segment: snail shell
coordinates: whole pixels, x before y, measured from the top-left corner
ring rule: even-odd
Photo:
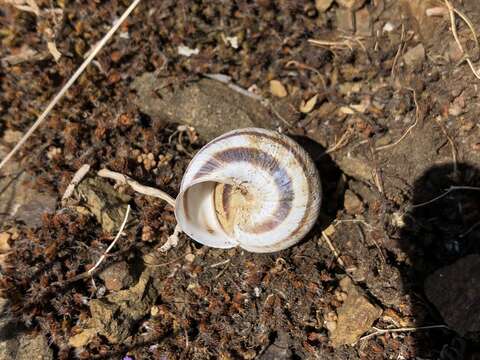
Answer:
[[[246,128],[226,133],[207,144],[197,153],[190,163],[182,180],[180,192],[176,200],[175,215],[180,226],[187,235],[199,243],[216,248],[230,248],[238,246],[252,252],[272,252],[282,250],[300,241],[313,226],[318,216],[321,200],[321,190],[319,174],[312,160],[302,147],[288,137],[273,131],[255,128]]]

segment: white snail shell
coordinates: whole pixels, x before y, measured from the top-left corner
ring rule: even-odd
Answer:
[[[175,215],[179,225],[186,234],[197,242],[216,248],[230,248],[238,246],[252,252],[272,252],[282,250],[300,241],[313,226],[318,216],[321,200],[321,190],[319,174],[312,160],[302,147],[288,137],[277,132],[255,128],[245,128],[226,133],[207,144],[195,155],[185,172],[175,206]]]

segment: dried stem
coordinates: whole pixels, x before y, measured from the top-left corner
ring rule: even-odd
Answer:
[[[447,191],[440,195],[428,201],[422,203],[411,205],[410,208],[416,208],[428,205],[446,196],[450,193],[454,191],[461,190],[465,190],[480,191],[480,187],[466,186],[451,186]]]
[[[97,174],[101,177],[109,178],[117,181],[122,184],[129,185],[135,191],[142,194],[162,199],[163,200],[173,207],[175,207],[175,199],[165,192],[155,188],[143,185],[132,179],[126,175],[106,169],[101,169]]]
[[[327,244],[334,256],[339,265],[343,268],[345,268],[345,264],[343,260],[341,258],[339,253],[335,247],[334,248],[333,244],[330,239],[325,232],[326,231],[322,231],[322,236],[324,240]]]
[[[409,89],[414,92],[413,93],[414,102],[416,107],[415,116],[415,121],[405,132],[398,140],[391,144],[386,145],[375,148],[376,151],[383,150],[393,147],[400,143],[412,130],[414,128],[415,128],[418,122],[420,116],[419,107],[416,95],[416,91],[412,89]]]
[[[450,19],[452,33],[457,44],[462,53],[465,54],[462,61],[466,61],[474,75],[476,77],[480,80],[480,73],[475,69],[470,57],[467,52],[465,52],[464,48],[460,41],[457,30],[455,22],[455,13],[466,23],[470,30],[473,35],[477,49],[479,46],[478,38],[473,25],[466,15],[465,15],[460,11],[454,8],[451,4],[449,0],[444,0],[446,6],[448,10]]]
[[[61,201],[63,202],[68,199],[72,195],[75,188],[83,179],[86,176],[90,169],[90,165],[86,164],[83,164],[77,171],[74,175],[70,183],[64,193]]]
[[[96,270],[106,257],[110,251],[119,239],[126,225],[130,211],[130,205],[127,205],[127,208],[125,216],[123,221],[117,234],[112,242],[109,246],[104,253],[93,267],[87,271],[87,275],[92,275],[94,272]]]
[[[372,328],[376,331],[372,333],[364,336],[359,339],[361,341],[366,340],[370,338],[388,333],[407,332],[414,332],[420,330],[426,330],[433,329],[444,328],[448,329],[448,326],[444,325],[430,325],[432,326],[414,327],[395,328],[391,329],[381,329],[374,327]]]
[[[91,53],[80,66],[77,70],[57,94],[47,106],[46,108],[31,127],[13,148],[0,163],[0,169],[7,163],[41,124],[46,118],[49,113],[83,72],[90,63],[107,42],[113,35],[125,20],[138,4],[141,0],[134,0],[130,6],[125,11],[119,19],[102,39],[95,47]]]
[[[452,138],[448,133],[445,127],[441,122],[438,117],[435,120],[441,129],[445,136],[446,136],[451,147],[453,163],[453,167],[454,175],[457,176],[458,174],[457,150],[455,143]]]

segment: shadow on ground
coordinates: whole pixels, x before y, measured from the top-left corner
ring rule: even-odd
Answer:
[[[401,230],[400,247],[407,255],[411,265],[403,271],[404,288],[410,291],[416,325],[446,324],[449,328],[414,332],[417,356],[434,355],[434,358],[449,360],[472,359],[480,359],[480,190],[480,170],[472,165],[465,163],[455,164],[451,163],[432,167],[414,182],[412,203],[407,209],[404,218],[404,225]]]

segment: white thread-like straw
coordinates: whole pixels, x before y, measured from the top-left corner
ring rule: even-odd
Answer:
[[[35,122],[15,146],[0,163],[0,169],[4,166],[26,141],[41,124],[53,108],[59,101],[78,78],[93,59],[102,48],[113,35],[138,4],[141,0],[134,0],[130,6],[129,6],[118,20],[102,39],[96,44],[93,50],[59,92],[51,101],[43,112],[37,119]]]

